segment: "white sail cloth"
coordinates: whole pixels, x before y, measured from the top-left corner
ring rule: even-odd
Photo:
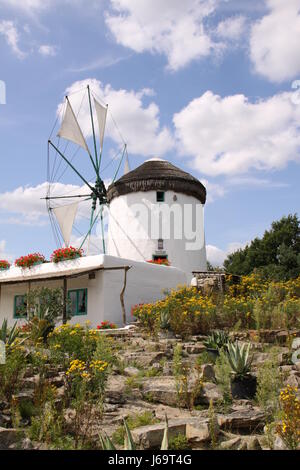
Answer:
[[[99,129],[100,146],[102,151],[103,145],[105,128],[106,124],[107,112],[107,107],[102,106],[94,97],[94,101]]]
[[[52,209],[55,215],[59,225],[66,247],[68,247],[70,243],[71,234],[73,225],[76,215],[78,207],[78,202],[68,205],[55,208]]]
[[[70,103],[68,99],[67,100],[66,110],[63,118],[62,123],[57,135],[60,137],[73,142],[85,149],[89,153],[90,153],[86,142],[80,127],[73,110]]]

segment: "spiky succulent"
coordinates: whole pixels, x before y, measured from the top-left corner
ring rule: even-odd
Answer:
[[[237,342],[235,344],[229,343],[227,351],[229,363],[234,374],[238,377],[245,377],[250,372],[251,368],[252,358],[249,357],[249,355],[251,344],[244,343],[240,346]]]
[[[206,341],[203,342],[204,346],[208,349],[214,349],[219,351],[219,350],[223,348],[227,349],[227,346],[229,342],[230,344],[230,339],[228,335],[225,331],[221,331],[217,330],[211,333],[208,337]]]
[[[160,315],[160,328],[163,329],[168,330],[170,327],[170,321],[169,312],[165,311],[162,311]]]
[[[11,329],[8,328],[8,324],[7,319],[4,319],[0,331],[0,339],[3,343],[8,345],[9,346],[12,344],[19,335],[19,331],[17,327],[17,322],[15,322],[15,323]]]
[[[125,430],[124,450],[136,450],[136,447],[133,440],[131,432],[125,419],[124,418],[123,423]],[[109,437],[106,434],[104,438],[100,433],[99,437],[101,445],[103,450],[117,450]],[[161,450],[168,450],[168,420],[166,415],[165,420],[165,426],[163,438],[161,446]]]

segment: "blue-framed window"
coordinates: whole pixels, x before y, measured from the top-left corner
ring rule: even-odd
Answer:
[[[69,290],[68,292],[69,306],[69,312],[72,316],[76,316],[87,315],[87,289],[75,289],[73,290]]]
[[[27,316],[27,311],[26,296],[24,295],[15,295],[14,300],[14,318],[17,319],[26,318]]]

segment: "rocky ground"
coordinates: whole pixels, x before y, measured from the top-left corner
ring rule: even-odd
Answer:
[[[203,343],[205,336],[195,336],[186,341],[179,338],[161,336],[154,340],[134,327],[125,334],[115,336],[120,345],[118,354],[122,367],[115,367],[109,378],[102,420],[96,419],[92,420],[89,427],[90,435],[97,439],[100,432],[112,437],[123,423],[123,418],[147,415],[153,424],[135,427],[131,432],[138,447],[144,449],[152,449],[159,448],[163,436],[165,416],[168,417],[170,439],[179,435],[184,436],[186,445],[193,449],[209,449],[213,446],[220,449],[253,450],[259,449],[268,450],[269,446],[264,430],[266,419],[263,410],[259,408],[254,400],[235,400],[224,405],[222,389],[217,383],[213,364],[199,362],[199,357],[205,350]],[[258,367],[268,359],[270,348],[276,344],[279,363],[285,377],[285,383],[298,388],[300,383],[300,363],[293,365],[289,361],[291,350],[287,343],[291,333],[283,331],[269,331],[261,332],[259,342],[251,337],[257,333],[251,332],[230,333],[235,339],[252,341],[253,373],[257,373]],[[26,422],[22,432],[14,430],[11,411],[5,402],[0,402],[0,449],[19,448],[27,449],[48,447],[44,444],[40,444],[30,441],[26,435]],[[189,410],[186,403],[179,403],[178,382],[173,374],[174,368],[173,358],[174,348],[180,342],[182,346],[182,361],[190,371],[186,391],[186,398],[191,398],[192,405]],[[35,381],[40,380],[37,375],[24,378],[22,393],[15,397],[18,401],[32,396]],[[57,388],[58,397],[64,393],[64,374],[54,370],[51,381]],[[210,402],[214,405],[215,426],[212,437]],[[278,436],[275,442],[275,449],[284,449],[285,445]],[[300,337],[300,331],[295,331],[295,335]],[[65,412],[72,416],[72,409]],[[194,390],[200,381],[201,386]]]

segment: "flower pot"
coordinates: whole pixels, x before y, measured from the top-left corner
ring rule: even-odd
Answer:
[[[206,352],[207,350],[208,355],[211,359],[211,360],[215,362],[219,355],[219,351],[216,349],[210,348],[206,348]]]
[[[257,378],[254,376],[249,374],[249,375],[242,377],[234,377],[231,381],[231,393],[233,398],[236,399],[253,399],[256,393],[257,383]]]

